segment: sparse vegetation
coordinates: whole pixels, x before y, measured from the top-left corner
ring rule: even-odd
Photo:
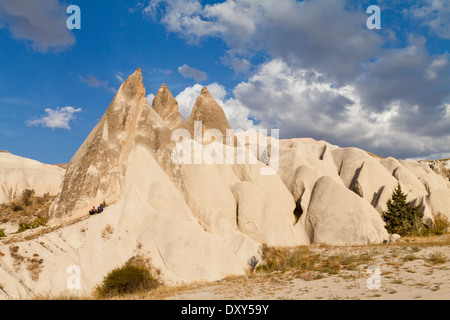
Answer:
[[[35,229],[41,226],[45,226],[47,224],[47,220],[43,218],[38,216],[31,224],[27,223],[20,223],[19,226],[18,231],[17,229],[16,233],[20,233],[30,229]]]
[[[430,228],[426,229],[425,234],[428,235],[442,235],[447,233],[450,225],[450,222],[446,215],[440,212],[433,214],[433,220],[432,225]]]
[[[32,200],[31,198],[35,193],[36,192],[32,189],[26,189],[22,192],[21,199],[22,201],[25,206],[30,206],[32,204]]]
[[[47,222],[49,208],[55,197],[48,194],[41,196],[35,196],[35,192],[31,188],[23,191],[21,196],[15,198],[8,203],[2,204],[0,206],[0,219],[1,223],[18,224],[19,226],[16,233],[19,233],[29,229],[34,229],[38,227],[46,225],[46,220]]]
[[[149,291],[158,287],[161,283],[152,274],[150,268],[144,263],[138,263],[135,261],[129,261],[123,266],[112,270],[104,279],[101,285],[97,286],[96,291],[97,295],[102,298],[106,298],[110,297]]]
[[[422,222],[423,214],[420,209],[420,206],[415,206],[406,201],[407,197],[402,191],[400,184],[396,187],[391,198],[387,203],[388,210],[383,213],[382,217],[386,224],[386,228],[389,233],[392,234],[396,233],[402,236],[422,235],[425,229],[424,223]]]
[[[22,206],[19,204],[15,202],[12,202],[10,205],[11,210],[14,212],[16,212],[24,210]]]
[[[442,264],[446,262],[447,260],[445,256],[441,252],[437,252],[432,254],[425,260],[433,264]]]
[[[279,248],[268,247],[267,245],[262,245],[262,262],[255,270],[262,272],[285,271],[289,270],[304,271],[313,270],[316,264],[319,260],[319,256],[316,254],[312,254],[308,248],[299,247],[292,250]]]
[[[362,264],[366,264],[373,259],[373,253],[364,252],[357,254],[347,254],[341,253],[337,255],[326,256],[315,253],[308,248],[304,247],[300,247],[293,249],[288,249],[274,248],[263,246],[262,251],[262,261],[255,270],[270,273],[276,271],[287,272],[285,271],[310,272],[318,272],[326,274],[338,274],[342,270],[356,270]],[[319,279],[320,277],[313,276],[314,279]]]

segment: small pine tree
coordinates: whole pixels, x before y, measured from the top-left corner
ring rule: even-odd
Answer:
[[[391,198],[387,203],[388,210],[383,213],[382,217],[386,224],[387,231],[392,234],[396,233],[403,236],[406,235],[417,235],[422,233],[425,227],[422,221],[423,213],[420,209],[420,206],[414,206],[406,201],[407,197],[402,191],[400,184],[396,187]]]

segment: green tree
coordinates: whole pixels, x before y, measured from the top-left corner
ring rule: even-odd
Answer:
[[[423,213],[420,206],[414,206],[411,202],[407,203],[407,195],[404,194],[399,183],[397,187],[394,191],[392,197],[388,200],[387,205],[388,210],[383,213],[382,217],[385,223],[387,231],[392,234],[396,233],[403,236],[408,235],[418,235],[422,233],[425,227],[422,221]]]

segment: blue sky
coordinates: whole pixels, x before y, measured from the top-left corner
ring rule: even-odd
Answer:
[[[325,140],[342,147],[355,146],[383,156],[402,158],[429,158],[450,157],[450,4],[447,0],[398,1],[303,0],[261,1],[232,0],[220,1],[173,0],[108,1],[0,0],[0,149],[48,163],[67,163],[109,106],[122,81],[140,66],[149,100],[164,82],[179,101],[181,114],[186,118],[202,87],[206,85],[225,111],[233,128],[238,129],[278,127],[282,138],[307,137]],[[66,9],[71,3],[81,8],[81,30],[68,30]],[[365,11],[370,4],[381,7],[381,30],[369,30],[365,24],[369,16]]]

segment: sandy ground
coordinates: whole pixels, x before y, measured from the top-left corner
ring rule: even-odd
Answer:
[[[362,254],[370,255],[370,261],[366,261],[349,270],[342,268],[335,274],[323,272],[305,272],[293,271],[265,273],[255,273],[242,277],[234,277],[211,283],[200,283],[191,285],[175,287],[163,287],[152,293],[133,297],[132,299],[220,300],[338,300],[342,299],[361,300],[379,299],[384,300],[437,300],[450,299],[450,245],[417,246],[413,243],[403,243],[396,245],[388,245],[356,248],[316,247],[311,250],[325,256],[337,255]],[[378,275],[379,282],[374,281]]]

